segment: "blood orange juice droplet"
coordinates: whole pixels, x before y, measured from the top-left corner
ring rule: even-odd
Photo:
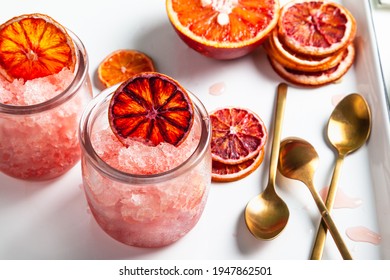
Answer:
[[[214,84],[209,87],[209,93],[212,95],[216,95],[214,96],[221,95],[225,90],[225,83],[223,82],[218,82]]]
[[[362,203],[361,199],[351,197],[344,192],[343,190],[339,189],[338,190],[335,199],[333,208],[355,208],[359,207]],[[320,190],[320,194],[324,202],[325,201],[326,201],[327,194],[330,187],[326,187]]]
[[[381,241],[382,237],[377,233],[363,226],[355,226],[357,227],[352,227],[347,229],[346,232],[347,236],[352,240],[358,242],[366,242],[371,243],[375,245],[379,245]]]

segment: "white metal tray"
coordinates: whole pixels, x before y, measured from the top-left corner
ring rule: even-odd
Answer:
[[[288,225],[279,237],[271,241],[259,241],[248,232],[243,217],[244,207],[250,198],[262,191],[267,182],[269,155],[269,144],[267,154],[261,167],[248,177],[238,182],[212,185],[206,208],[198,224],[190,233],[173,245],[158,249],[145,249],[129,247],[112,239],[100,229],[89,212],[81,186],[81,173],[79,164],[64,176],[53,181],[32,183],[18,180],[0,174],[0,259],[204,259],[305,259],[309,258],[320,216],[308,190],[299,183],[279,177],[277,191],[285,200],[290,208],[290,219]],[[84,43],[89,53],[91,74],[95,95],[100,91],[96,79],[96,69],[101,60],[109,53],[117,49],[126,48],[142,50],[153,58],[159,71],[174,77],[201,99],[209,110],[226,105],[247,107],[257,112],[271,131],[276,88],[281,79],[272,69],[262,48],[247,57],[231,61],[218,61],[202,56],[186,46],[177,36],[170,25],[165,10],[165,1],[158,0],[138,1],[116,1],[96,0],[93,5],[86,1],[68,0],[65,8],[56,1],[18,1],[9,2],[0,16],[0,22],[24,13],[39,12],[49,14],[78,35]],[[365,96],[372,109],[373,122],[372,133],[366,146],[346,157],[341,173],[339,187],[347,196],[362,201],[358,208],[333,209],[332,215],[355,259],[390,259],[390,173],[389,116],[372,23],[369,1],[359,0],[340,0],[356,17],[358,25],[356,62],[341,82],[314,89],[291,86],[288,92],[286,111],[282,137],[295,136],[301,137],[312,143],[320,155],[320,162],[315,179],[315,184],[319,190],[329,185],[336,157],[335,152],[326,141],[325,126],[336,101],[343,95],[358,92]],[[382,239],[379,245],[353,241],[346,236],[345,230],[357,226],[363,226],[381,235]],[[341,259],[329,234],[324,254],[324,259]],[[210,87],[222,82],[224,91],[218,96],[209,94]]]

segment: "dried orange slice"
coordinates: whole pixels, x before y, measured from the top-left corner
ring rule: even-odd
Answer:
[[[286,80],[298,85],[313,86],[319,86],[331,83],[336,81],[340,79],[349,69],[352,65],[354,60],[355,54],[355,50],[353,44],[350,44],[344,52],[342,61],[334,67],[327,70],[320,71],[316,72],[305,72],[287,68],[282,65],[272,58],[270,56],[269,58],[272,66],[277,73]]]
[[[267,130],[261,118],[255,113],[249,109],[230,107],[218,109],[210,113],[210,118],[212,126],[212,135],[211,144],[212,160],[227,164],[239,164],[257,156],[261,149],[263,149],[267,139]]]
[[[229,165],[231,164],[226,164],[216,161],[212,161],[212,180],[215,182],[230,182],[239,180],[245,178],[253,172],[260,166],[263,161],[264,157],[264,148],[260,150],[257,156],[241,163],[237,164]]]
[[[168,16],[171,23],[181,39],[193,49],[207,56],[219,59],[231,59],[243,56],[251,52],[261,44],[272,29],[276,26],[279,15],[279,0],[200,0],[166,0],[166,7]]]
[[[65,67],[73,71],[76,63],[76,56],[73,43],[65,28],[49,16],[42,14],[28,14],[16,17],[6,22],[0,26],[0,73],[5,76],[8,80],[18,79],[31,80],[35,78],[43,77],[60,72]]]
[[[343,51],[338,52],[334,54],[324,57],[315,57],[301,54],[290,50],[283,44],[279,41],[277,29],[275,29],[266,41],[264,45],[264,48],[269,56],[270,56],[279,63],[283,65],[284,67],[301,71],[310,72],[316,72],[326,70],[331,68],[337,65],[342,60],[343,56]]]
[[[106,57],[99,65],[98,70],[98,77],[100,81],[105,87],[109,87],[118,83],[125,81],[135,74],[143,72],[150,72],[155,71],[155,67],[151,58],[145,54],[139,51],[135,50],[122,49],[113,52]]]
[[[109,106],[109,123],[114,133],[124,145],[128,145],[129,141],[134,140],[142,142],[148,145],[155,146],[162,142],[170,143],[175,146],[179,145],[185,140],[189,133],[193,123],[194,115],[192,102],[186,90],[174,79],[166,75],[155,72],[144,72],[135,75],[120,85],[111,98]]]
[[[338,51],[344,48],[352,42],[356,33],[356,21],[352,15],[346,8],[339,4],[325,0],[295,0],[289,2],[282,7],[280,12],[280,16],[278,24],[278,30],[281,40],[292,50],[309,55],[318,56],[325,56]]]

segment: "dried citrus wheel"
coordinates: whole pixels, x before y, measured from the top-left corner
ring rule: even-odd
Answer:
[[[344,52],[342,61],[337,65],[327,70],[316,72],[304,72],[287,68],[282,65],[272,58],[270,56],[269,58],[272,66],[279,75],[285,79],[293,83],[298,85],[315,86],[319,86],[331,83],[340,79],[348,70],[352,65],[354,60],[355,52],[353,44],[350,44]]]
[[[352,42],[356,33],[356,22],[353,16],[346,8],[339,4],[324,0],[294,0],[284,5],[281,9],[278,24],[278,30],[280,38],[289,48],[295,51],[309,55],[318,56],[325,56],[338,51],[344,48]]]
[[[290,50],[284,45],[279,41],[277,29],[275,29],[266,41],[264,45],[264,48],[269,56],[270,56],[284,67],[301,71],[312,72],[316,72],[326,70],[335,66],[340,62],[343,56],[343,51],[340,51],[335,54],[330,55],[325,57],[315,57],[301,54]]]
[[[174,28],[182,40],[192,48],[204,55],[219,59],[231,59],[240,57],[247,54],[252,51],[262,43],[270,31],[276,26],[279,15],[279,0],[174,0],[166,0],[166,8],[169,19]]]
[[[16,17],[6,22],[0,26],[0,73],[4,75],[10,81],[20,78],[26,80],[31,80],[35,78],[43,77],[60,72],[65,67],[73,71],[76,61],[76,57],[73,42],[64,27],[47,15],[39,14],[28,14]]]
[[[212,126],[212,135],[211,144],[212,160],[227,164],[239,164],[257,156],[260,151],[265,145],[267,138],[267,133],[265,125],[258,115],[249,109],[230,107],[218,109],[210,113],[210,118]]]
[[[215,182],[230,182],[239,180],[245,178],[257,169],[263,161],[264,157],[264,147],[255,157],[241,163],[237,164],[229,165],[231,164],[226,164],[216,161],[212,161],[212,180]]]
[[[188,135],[192,126],[194,115],[192,102],[187,92],[177,81],[170,77],[160,73],[154,72],[144,72],[135,75],[120,85],[112,96],[109,106],[109,123],[114,133],[123,144],[127,145],[129,140],[134,140],[142,142],[148,145],[155,146],[162,142],[169,143],[176,146],[180,145]]]
[[[145,72],[155,71],[155,68],[153,62],[150,57],[143,53],[136,50],[121,49],[113,52],[106,57],[99,65],[98,70],[98,77],[100,81],[105,87],[109,87],[118,83],[123,82],[135,74]]]

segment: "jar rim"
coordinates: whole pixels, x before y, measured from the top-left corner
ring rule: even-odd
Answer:
[[[115,168],[107,163],[96,153],[89,135],[92,129],[93,121],[90,121],[101,111],[105,109],[102,105],[109,102],[110,99],[115,90],[120,84],[119,83],[104,90],[95,97],[85,108],[80,120],[79,129],[80,146],[81,146],[83,157],[97,169],[106,176],[114,180],[125,183],[140,184],[157,183],[172,179],[178,176],[178,173],[184,173],[186,172],[195,166],[203,159],[209,148],[211,140],[211,126],[208,112],[201,101],[191,92],[187,90],[188,93],[194,105],[194,112],[199,115],[201,130],[200,138],[197,146],[191,155],[184,161],[177,166],[166,171],[158,173],[145,175],[146,174],[134,174],[125,172]]]
[[[85,47],[79,37],[72,32],[68,29],[66,29],[72,40],[74,44],[76,53],[76,57],[75,74],[71,82],[62,92],[55,96],[43,102],[30,105],[20,105],[4,104],[0,102],[0,113],[3,113],[13,115],[27,115],[44,112],[59,106],[74,96],[82,85],[88,74],[89,62],[87,53]]]

